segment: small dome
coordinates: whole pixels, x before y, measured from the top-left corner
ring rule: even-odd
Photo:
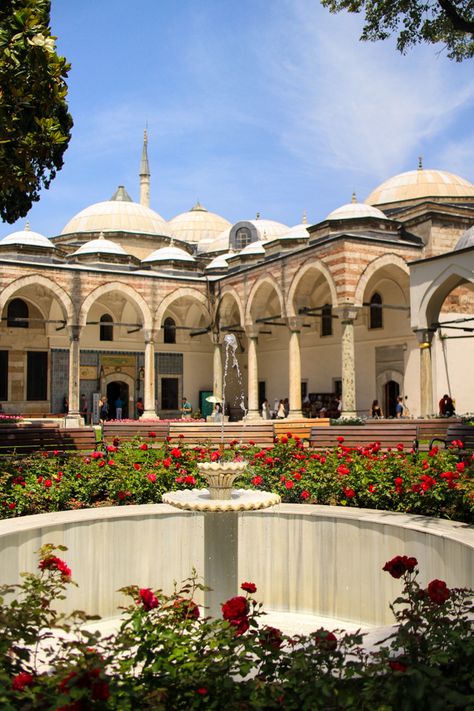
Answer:
[[[227,258],[233,256],[233,253],[229,252],[216,256],[207,266],[206,264],[205,270],[223,270],[228,269],[228,265]]]
[[[110,200],[93,204],[75,215],[62,230],[61,234],[100,232],[127,232],[158,235],[168,234],[165,221],[158,213],[143,205],[133,202],[123,186],[120,186]]]
[[[230,222],[221,216],[209,211],[198,202],[188,211],[180,214],[169,220],[168,225],[170,231],[176,238],[186,242],[196,244],[202,242],[209,243],[216,239],[226,228],[230,227]]]
[[[167,246],[156,250],[142,260],[142,263],[161,262],[176,261],[195,263],[195,258],[183,249],[171,246]]]
[[[129,256],[123,248],[122,246],[110,240],[104,238],[102,232],[98,239],[90,240],[79,247],[71,256],[90,254],[108,254],[112,255]]]
[[[276,221],[258,218],[254,220],[249,220],[249,222],[255,226],[259,235],[259,241],[265,242],[275,238],[279,237],[288,232],[289,228],[288,226]]]
[[[37,232],[30,230],[28,223],[25,230],[17,231],[3,238],[0,242],[0,246],[12,245],[33,247],[38,248],[43,248],[54,249],[54,246],[48,238]]]
[[[474,247],[474,225],[466,231],[460,238],[457,243],[454,249],[459,250],[471,247]]]
[[[454,174],[445,171],[435,170],[426,170],[422,168],[399,174],[387,180],[377,187],[367,198],[365,202],[372,205],[378,205],[417,199],[436,197],[452,198],[467,197],[474,198],[474,185],[468,181]]]
[[[216,238],[209,242],[203,240],[199,246],[198,244],[198,253],[216,252],[221,251],[225,252],[229,249],[231,226],[229,226],[219,234]]]
[[[240,252],[241,255],[261,254],[265,254],[264,242],[260,240],[255,242],[252,242],[244,247]]]
[[[364,203],[360,203],[356,201],[355,195],[353,195],[353,201],[349,203],[345,204],[329,213],[326,220],[357,219],[367,218],[388,219],[386,215],[380,210],[370,205]]]
[[[307,229],[308,225],[307,223],[301,223],[293,227],[287,232],[283,234],[278,238],[283,239],[309,239],[309,234]]]

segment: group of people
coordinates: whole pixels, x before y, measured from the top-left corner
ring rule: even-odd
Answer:
[[[446,393],[439,402],[439,414],[442,416],[450,417],[455,415],[455,407],[453,399]]]

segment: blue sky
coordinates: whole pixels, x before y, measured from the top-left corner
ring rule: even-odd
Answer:
[[[28,218],[32,229],[50,236],[58,234],[69,219],[86,206],[110,198],[119,184],[124,184],[132,197],[138,201],[138,172],[144,126],[148,124],[151,173],[151,207],[167,219],[190,208],[197,201],[233,222],[260,216],[293,225],[300,222],[304,209],[312,223],[322,220],[331,210],[349,201],[354,190],[361,201],[384,179],[417,166],[417,157],[422,154],[425,167],[452,171],[474,182],[474,63],[452,64],[440,49],[422,46],[401,57],[392,41],[372,44],[359,42],[361,18],[341,14],[332,16],[315,0],[135,0],[52,0],[52,26],[60,51],[72,64],[69,80],[69,103],[75,126],[63,169],[26,218],[14,225],[0,224],[0,238],[22,227]]]

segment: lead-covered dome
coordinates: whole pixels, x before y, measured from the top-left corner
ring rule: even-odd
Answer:
[[[120,256],[129,256],[122,246],[108,239],[105,239],[102,232],[98,239],[90,240],[79,247],[71,256],[75,256],[89,254],[106,254]]]
[[[132,200],[123,186],[120,186],[110,200],[97,203],[90,206],[78,213],[66,224],[61,233],[63,235],[77,233],[110,232],[126,232],[157,235],[169,234],[165,220],[156,212],[151,209]]]
[[[198,202],[188,211],[180,214],[171,219],[167,224],[170,232],[177,238],[183,241],[194,244],[210,243],[216,239],[225,229],[231,226],[231,223],[223,217],[215,213],[209,211]]]
[[[387,219],[387,216],[379,209],[365,203],[359,203],[353,194],[352,202],[345,204],[330,212],[326,218],[326,220],[355,219],[368,218]]]
[[[5,237],[0,242],[0,246],[20,246],[44,249],[54,249],[54,246],[48,238],[37,232],[30,230],[28,223],[24,230],[16,231]]]
[[[387,180],[377,187],[367,198],[365,202],[371,205],[381,205],[410,200],[428,198],[456,198],[469,197],[474,199],[474,185],[465,179],[450,172],[438,170],[427,170],[419,167],[417,170],[410,171],[399,174]]]

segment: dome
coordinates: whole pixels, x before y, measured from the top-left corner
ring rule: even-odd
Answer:
[[[306,223],[301,223],[294,226],[287,232],[286,232],[280,236],[280,239],[308,239],[309,237],[308,228],[307,230],[308,224]]]
[[[37,232],[30,230],[28,223],[25,230],[17,231],[7,236],[0,241],[0,246],[12,245],[21,246],[25,246],[37,248],[43,248],[54,249],[54,246],[48,238]]]
[[[71,256],[90,254],[106,254],[124,256],[129,256],[122,246],[110,240],[104,238],[102,232],[98,239],[90,240],[79,247]]]
[[[229,252],[227,253],[221,254],[215,257],[205,268],[205,270],[224,270],[228,268],[227,258],[233,256],[233,253]]]
[[[253,242],[245,246],[240,252],[241,256],[242,255],[265,254],[264,242],[260,240],[260,241]]]
[[[259,235],[259,240],[264,242],[269,241],[274,238],[277,238],[288,232],[289,228],[288,226],[276,221],[258,218],[258,219],[248,221],[254,225]]]
[[[329,213],[326,220],[356,219],[367,218],[388,219],[386,215],[380,210],[368,204],[356,202],[355,195],[353,195],[353,202],[345,204]]]
[[[474,185],[468,181],[454,174],[445,171],[435,170],[426,170],[422,168],[399,174],[387,180],[377,187],[367,198],[365,202],[372,205],[378,205],[409,200],[433,197],[455,198],[464,197],[474,198]]]
[[[124,188],[120,186],[110,200],[93,204],[75,215],[62,230],[61,234],[100,232],[130,232],[134,233],[168,235],[165,221],[158,213],[143,205],[133,202]]]
[[[470,227],[460,238],[457,243],[454,249],[459,250],[471,247],[474,247],[474,226]]]
[[[188,262],[195,263],[195,258],[183,249],[171,246],[167,246],[156,250],[142,260],[142,263],[175,261]]]
[[[230,222],[224,218],[214,213],[209,211],[198,202],[188,211],[180,214],[171,219],[167,224],[170,231],[176,238],[189,243],[211,242],[217,238],[226,228],[230,227]]]

